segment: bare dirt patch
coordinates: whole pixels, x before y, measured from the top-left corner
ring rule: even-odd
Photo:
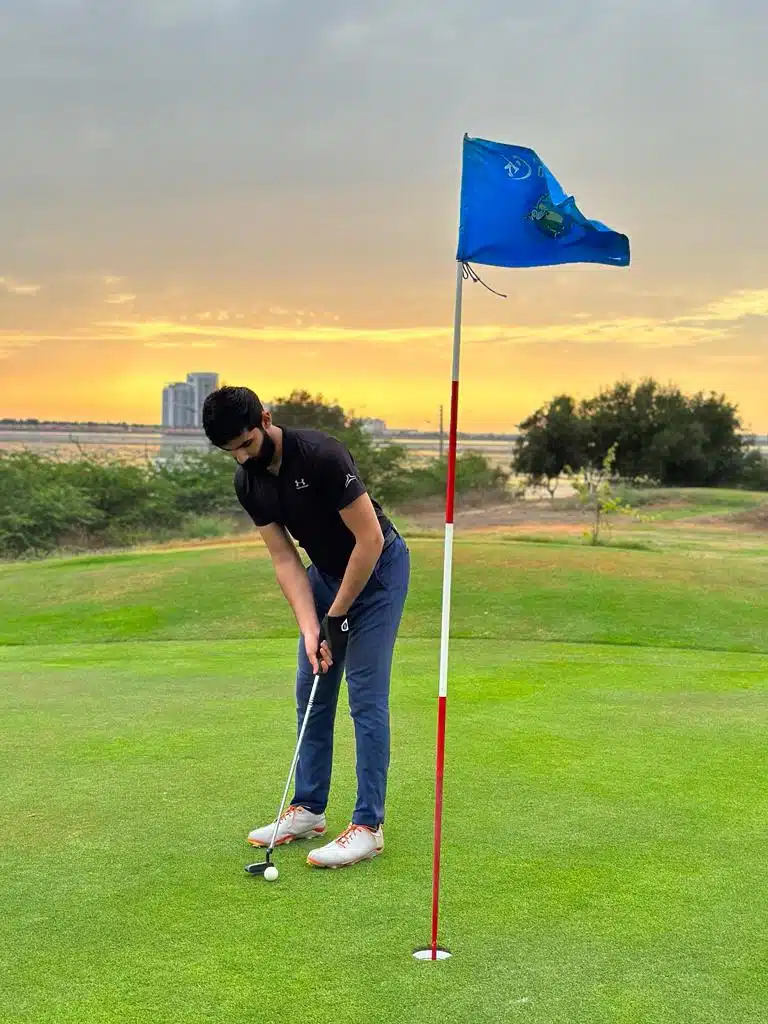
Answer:
[[[719,515],[715,515],[696,517],[677,524],[689,527],[712,527],[724,530],[759,532],[768,532],[768,503],[755,508]]]
[[[500,501],[496,498],[488,501],[462,499],[457,504],[454,518],[457,529],[463,531],[491,530],[498,531],[509,529],[530,532],[543,527],[560,531],[570,529],[576,532],[585,525],[585,516],[582,510],[549,501]],[[443,527],[445,519],[445,508],[442,502],[433,500],[413,504],[403,509],[403,516],[415,527],[426,530],[438,530]]]
[[[507,531],[517,533],[533,533],[544,530],[548,533],[579,534],[590,525],[590,516],[587,511],[569,501],[533,500],[502,501],[496,495],[489,497],[462,498],[458,501],[454,518],[457,530],[464,532],[484,531],[498,533]],[[734,531],[768,531],[768,503],[753,509],[711,515],[691,516],[656,521],[655,526],[672,529],[704,527]],[[443,501],[433,499],[410,505],[402,510],[402,516],[416,529],[440,531],[443,527],[445,511]],[[640,511],[649,515],[674,509],[683,510],[690,507],[685,501],[676,500],[644,505]]]
[[[740,512],[728,517],[731,522],[758,531],[768,531],[768,502],[757,508]]]

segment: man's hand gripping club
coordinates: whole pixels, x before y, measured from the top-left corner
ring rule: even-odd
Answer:
[[[317,629],[307,633],[305,637],[305,649],[314,674],[327,673],[335,661],[343,662],[347,647],[349,635],[349,623],[346,615],[326,615]]]

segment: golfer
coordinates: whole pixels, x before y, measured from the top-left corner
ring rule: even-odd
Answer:
[[[319,430],[279,427],[251,389],[227,386],[209,394],[203,405],[203,427],[212,444],[231,453],[237,463],[234,486],[240,502],[257,526],[271,556],[277,580],[293,610],[300,630],[296,684],[298,723],[302,723],[315,673],[323,673],[304,737],[296,770],[295,795],[280,821],[276,845],[326,833],[326,810],[331,780],[334,722],[342,674],[346,667],[350,711],[355,726],[357,797],[350,825],[331,842],[309,853],[310,866],[338,868],[373,858],[384,850],[383,823],[390,752],[389,695],[393,651],[409,585],[410,555],[407,546],[377,502],[368,495],[349,450],[335,438]],[[248,842],[257,847],[269,846],[274,822],[249,833]],[[305,569],[293,540],[306,551],[312,563]]]

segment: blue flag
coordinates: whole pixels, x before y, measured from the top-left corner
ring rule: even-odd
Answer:
[[[464,136],[460,220],[457,261],[503,267],[530,267],[574,263],[593,263],[627,266],[630,261],[629,240],[626,236],[582,215],[572,197],[567,196],[556,179],[531,149]]]

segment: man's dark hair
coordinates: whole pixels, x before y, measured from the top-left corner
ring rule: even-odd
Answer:
[[[217,447],[221,447],[241,436],[246,431],[262,426],[263,405],[257,395],[250,388],[242,387],[223,386],[206,397],[202,411],[202,424],[209,441]]]

